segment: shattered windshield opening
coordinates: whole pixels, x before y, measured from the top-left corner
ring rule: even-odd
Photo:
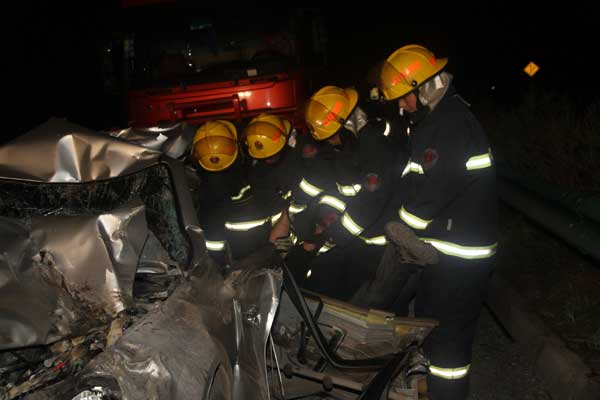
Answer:
[[[151,230],[168,252],[170,256],[184,267],[188,261],[190,249],[178,221],[177,208],[168,172],[164,165],[160,164],[137,173],[104,181],[96,181],[84,184],[54,183],[48,184],[0,180],[0,216],[22,220],[29,225],[33,216],[96,214],[102,212],[109,212],[138,198],[144,203],[147,222]]]

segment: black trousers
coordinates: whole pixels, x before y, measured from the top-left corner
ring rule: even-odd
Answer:
[[[407,315],[409,303],[416,292],[415,311],[416,317],[437,319],[439,324],[426,339],[423,345],[425,353],[431,361],[432,371],[436,371],[437,375],[432,373],[428,378],[428,387],[433,400],[465,399],[468,394],[468,374],[457,379],[453,374],[457,368],[463,368],[471,364],[471,350],[481,309],[486,294],[488,281],[493,267],[493,259],[469,260],[439,254],[439,263],[424,267],[398,263],[393,246],[387,246],[376,273],[366,282],[360,288],[350,301],[354,304],[368,308],[376,308],[392,311],[399,315]]]
[[[372,245],[364,243],[360,238],[355,238],[343,247],[336,247],[314,258],[310,264],[311,275],[306,281],[306,288],[313,291],[341,300],[348,301],[361,286],[374,273],[385,250],[385,246]]]
[[[448,370],[469,366],[471,361],[471,350],[481,309],[486,296],[488,283],[493,267],[493,259],[469,260],[448,256],[441,254],[439,264],[427,266],[422,271],[418,286],[415,311],[417,317],[438,319],[439,324],[426,339],[424,343],[424,350],[431,363],[433,372],[434,368]],[[468,374],[458,379],[452,379],[431,374],[428,378],[428,388],[434,400],[466,399],[468,393]]]

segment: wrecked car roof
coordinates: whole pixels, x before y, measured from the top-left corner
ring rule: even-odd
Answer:
[[[14,179],[41,182],[86,182],[117,177],[140,171],[158,162],[161,156],[161,152],[116,138],[104,133],[100,133],[59,118],[51,119],[10,142],[0,148],[0,178]]]

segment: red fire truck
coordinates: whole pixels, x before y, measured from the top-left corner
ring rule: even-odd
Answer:
[[[123,63],[126,67],[128,125],[135,127],[145,127],[180,121],[196,124],[211,119],[243,120],[265,112],[279,114],[301,125],[300,109],[311,89],[306,76],[312,65],[318,65],[324,39],[322,24],[318,16],[308,10],[288,10],[259,12],[200,10],[177,1],[123,1],[125,31],[123,35]]]

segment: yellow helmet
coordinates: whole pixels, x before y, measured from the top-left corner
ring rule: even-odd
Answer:
[[[355,90],[350,88],[344,89],[333,86],[325,86],[312,95],[306,107],[305,120],[310,130],[313,137],[317,140],[324,140],[334,135],[343,125],[346,119],[354,109],[358,100],[358,94]]]
[[[194,137],[192,151],[192,156],[200,165],[204,169],[210,171],[220,171],[229,167],[236,159],[238,154],[237,139],[237,132],[235,127],[231,122],[223,120],[207,121],[198,128]]]
[[[407,45],[398,49],[389,56],[383,65],[380,74],[381,89],[386,99],[391,100],[404,96],[418,87],[430,78],[440,72],[447,63],[447,58],[437,59],[434,54],[424,47],[419,45]]]
[[[262,159],[272,157],[283,149],[286,143],[291,127],[291,123],[287,120],[274,115],[264,113],[259,115],[250,121],[245,130],[245,143],[248,147],[248,151],[251,157],[258,159]]]

